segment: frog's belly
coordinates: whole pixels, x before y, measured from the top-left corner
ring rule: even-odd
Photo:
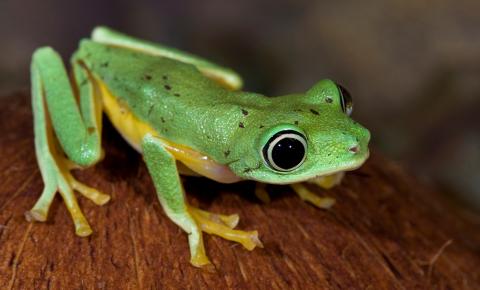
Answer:
[[[229,167],[218,163],[206,155],[194,150],[190,147],[172,142],[161,137],[155,129],[147,123],[140,120],[124,105],[119,102],[117,98],[112,95],[104,83],[98,80],[96,80],[100,90],[103,105],[103,109],[114,126],[127,142],[141,154],[142,150],[141,144],[145,135],[150,134],[156,137],[162,142],[164,147],[176,160],[181,162],[178,167],[179,173],[187,175],[201,175],[222,183],[232,183],[242,180],[232,172]]]

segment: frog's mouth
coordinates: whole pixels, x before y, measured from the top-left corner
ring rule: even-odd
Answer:
[[[341,172],[352,171],[357,169],[361,167],[366,161],[369,157],[370,153],[368,149],[361,157],[354,159],[350,162],[343,165],[330,170],[326,170],[319,172],[314,172],[311,174],[294,176],[287,174],[277,176],[280,177],[276,180],[257,178],[252,174],[251,180],[264,183],[282,185],[303,182],[312,179],[316,178],[330,175]],[[251,172],[257,170],[252,168]]]

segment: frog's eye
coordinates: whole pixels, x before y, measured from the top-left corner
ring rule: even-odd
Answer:
[[[294,130],[284,130],[273,135],[263,147],[263,157],[268,166],[275,170],[284,172],[291,171],[299,167],[305,160],[307,149],[307,143],[304,135]]]
[[[339,90],[341,107],[342,107],[342,111],[349,116],[352,114],[353,108],[353,101],[351,96],[347,89],[345,88],[341,85],[337,84],[338,90]]]

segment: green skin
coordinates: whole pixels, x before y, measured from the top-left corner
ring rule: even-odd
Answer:
[[[46,189],[32,211],[46,214],[57,189],[70,192],[57,163],[50,153],[51,148],[46,138],[49,127],[46,121],[45,100],[55,134],[63,150],[71,161],[84,167],[92,165],[100,160],[102,155],[99,127],[94,120],[102,113],[92,92],[94,85],[88,77],[89,73],[103,81],[115,97],[129,108],[136,117],[152,126],[162,138],[190,147],[229,167],[234,174],[243,179],[275,184],[289,184],[359,167],[368,157],[369,131],[354,121],[342,111],[339,89],[333,81],[321,80],[305,93],[287,95],[273,98],[254,93],[227,89],[205,74],[223,78],[232,87],[240,88],[241,80],[236,73],[202,59],[177,50],[129,37],[106,28],[96,28],[91,39],[82,40],[79,48],[72,57],[72,66],[75,73],[75,82],[80,90],[78,106],[64,67],[58,55],[51,48],[40,48],[34,54],[32,64],[32,101],[35,117],[35,131],[37,158],[44,180]],[[142,143],[142,152],[158,193],[159,200],[170,218],[188,232],[192,257],[201,239],[200,231],[186,210],[186,205],[175,161],[155,136],[147,135]],[[306,159],[301,166],[291,172],[281,172],[273,169],[263,160],[262,149],[269,138],[282,129],[289,129],[304,133],[307,139]],[[62,193],[67,206],[77,203],[73,194]],[[358,153],[348,150],[357,145]]]

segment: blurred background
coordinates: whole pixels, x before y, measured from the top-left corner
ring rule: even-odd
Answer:
[[[67,59],[83,36],[87,38],[94,25],[107,25],[126,33],[172,46],[197,54],[237,70],[246,79],[246,89],[274,95],[305,91],[319,79],[330,77],[350,89],[355,101],[354,117],[373,132],[373,146],[385,155],[402,163],[416,173],[419,178],[430,181],[469,207],[480,210],[480,98],[480,2],[472,0],[428,0],[317,1],[282,0],[270,1],[236,1],[214,0],[194,1],[157,0],[117,1],[110,0],[96,1],[0,0],[0,98],[11,92],[29,86],[29,63],[32,52],[37,46],[52,45]]]

